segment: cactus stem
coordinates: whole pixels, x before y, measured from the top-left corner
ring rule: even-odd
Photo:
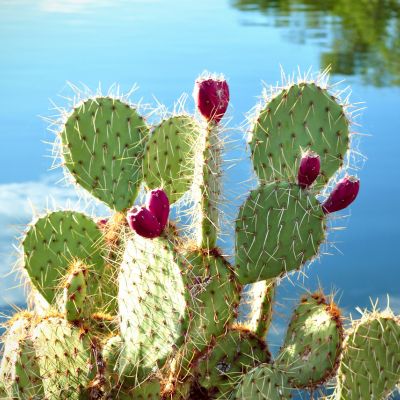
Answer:
[[[216,245],[217,239],[217,235],[219,228],[219,218],[218,205],[220,194],[221,162],[222,142],[219,138],[219,126],[210,121],[204,130],[204,134],[200,148],[201,152],[197,158],[197,172],[195,186],[197,190],[196,199],[197,207],[197,216],[196,237],[197,243],[200,248],[213,249]]]

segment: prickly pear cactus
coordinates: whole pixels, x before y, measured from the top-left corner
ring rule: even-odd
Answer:
[[[324,384],[337,380],[337,386],[330,398],[336,400],[385,399],[400,381],[400,319],[388,311],[367,313],[347,329],[339,309],[331,299],[319,292],[303,296],[294,311],[280,353],[272,360],[266,340],[273,315],[276,287],[292,272],[304,268],[320,254],[320,247],[326,240],[329,215],[346,207],[356,198],[360,185],[358,178],[346,175],[327,196],[351,148],[351,122],[344,102],[327,86],[323,73],[318,79],[287,83],[264,98],[251,119],[249,141],[252,163],[258,179],[258,186],[248,193],[235,219],[235,256],[228,256],[218,247],[222,222],[220,210],[225,130],[223,119],[229,104],[229,88],[224,76],[205,73],[196,80],[193,93],[197,112],[193,116],[184,110],[163,116],[151,126],[148,118],[124,97],[97,95],[82,99],[56,121],[60,124],[57,141],[62,164],[71,180],[109,207],[109,216],[100,218],[69,210],[56,210],[35,218],[26,231],[21,245],[24,255],[21,270],[32,292],[28,311],[16,314],[6,325],[0,369],[0,397],[8,399],[85,400],[144,399],[180,400],[237,399],[290,399],[298,388],[315,392]],[[178,221],[170,219],[170,206]],[[245,318],[237,317],[244,310]]]

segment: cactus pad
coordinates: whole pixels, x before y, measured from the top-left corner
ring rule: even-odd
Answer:
[[[144,179],[147,185],[151,190],[160,187],[164,189],[171,203],[173,203],[181,197],[190,187],[193,180],[194,158],[194,149],[198,134],[199,128],[193,118],[185,115],[171,117],[163,121],[154,130],[150,139],[147,144],[145,152],[144,169]]]
[[[70,211],[57,211],[46,215],[35,222],[30,228],[23,242],[25,269],[29,276],[32,283],[49,303],[53,303],[56,297],[57,289],[61,287],[63,278],[67,273],[71,264],[77,259],[84,261],[89,266],[93,265],[95,270],[94,278],[91,282],[89,294],[95,294],[97,289],[96,280],[102,275],[104,264],[102,257],[102,236],[95,222],[85,215],[81,213]]]
[[[148,134],[148,128],[143,118],[131,106],[116,99],[105,97],[91,98],[76,106],[67,120],[61,133],[63,157],[66,165],[76,182],[110,207],[118,211],[126,209],[132,205],[142,180],[142,166],[145,144]]]
[[[121,374],[128,378],[141,379],[146,378],[149,373],[163,365],[167,358],[183,340],[183,335],[187,328],[187,295],[176,254],[171,243],[161,237],[151,240],[143,238],[138,235],[133,235],[126,241],[126,247],[119,277],[119,292],[118,296],[121,325],[121,336],[124,342],[120,364]],[[139,376],[139,370],[146,376]]]
[[[130,392],[130,394],[132,399],[141,400],[159,400],[160,398],[160,384],[159,380],[155,379],[150,379],[141,384],[142,385]]]
[[[386,399],[400,381],[400,321],[395,319],[390,315],[382,315],[377,314],[366,315],[359,321],[354,324],[345,342],[339,369],[339,382],[336,400],[381,399]]]
[[[296,181],[299,165],[303,151],[312,150],[321,157],[321,173],[317,181],[317,186],[324,185],[335,172],[342,166],[344,157],[349,147],[349,123],[342,106],[335,97],[330,95],[327,90],[320,87],[314,83],[299,83],[283,89],[262,108],[253,127],[250,143],[254,168],[261,180],[266,181],[281,180]]]
[[[300,268],[304,263],[317,255],[320,244],[325,240],[325,221],[323,212],[319,203],[312,195],[301,189],[298,185],[285,182],[277,182],[262,185],[257,189],[252,191],[240,210],[236,223],[236,258],[237,274],[241,283],[249,283],[283,276],[288,272]]]
[[[182,366],[189,366],[196,356],[199,353],[209,346],[213,337],[216,337],[224,333],[229,325],[237,315],[237,308],[239,303],[240,285],[236,282],[233,270],[225,258],[220,255],[216,252],[214,254],[203,252],[199,250],[194,250],[185,253],[185,261],[187,269],[185,273],[186,283],[191,295],[191,315],[189,328],[186,337],[186,344],[183,350],[183,356],[184,360]]]
[[[300,304],[295,310],[287,331],[286,337],[276,362],[281,368],[287,370],[290,377],[290,384],[294,387],[306,387],[311,389],[324,382],[333,376],[337,369],[342,347],[343,335],[343,327],[338,309],[334,303],[328,304],[323,295],[319,293],[314,294],[303,298]]]
[[[225,396],[232,390],[243,374],[260,364],[265,363],[270,361],[270,355],[264,342],[255,335],[250,332],[235,326],[224,336],[217,338],[214,346],[205,354],[200,358],[195,371],[197,378],[198,384],[207,389],[208,395],[213,398],[217,398]]]
[[[116,335],[117,336],[113,336],[107,340],[103,347],[102,353],[103,355],[103,359],[105,363],[107,371],[111,374],[118,373],[118,364],[120,356],[122,349],[123,342],[120,336]]]
[[[27,312],[16,314],[8,324],[9,328],[6,334],[2,339],[3,343],[3,356],[0,368],[0,383],[3,387],[4,394],[4,398],[11,399],[15,398],[25,400],[37,397],[43,398],[43,389],[35,351],[30,335],[32,316]]]
[[[70,272],[65,283],[64,292],[64,298],[66,319],[71,322],[77,321],[83,317],[84,309],[87,305],[85,303],[87,299],[86,297],[87,293],[87,267],[81,263],[79,261]]]
[[[90,381],[96,374],[96,364],[92,352],[92,342],[87,332],[83,329],[69,324],[63,318],[55,316],[49,316],[41,320],[34,329],[32,334],[32,338],[34,342],[45,393],[47,399],[63,399],[80,400],[80,396]]]
[[[291,391],[286,373],[274,366],[265,364],[257,367],[246,374],[239,385],[233,400],[288,400],[292,398]]]
[[[12,389],[12,396],[19,399],[25,400],[44,398],[44,393],[37,356],[34,348],[34,344],[30,338],[26,338],[18,341],[18,349],[14,366],[15,370],[11,377],[11,381],[13,382]]]

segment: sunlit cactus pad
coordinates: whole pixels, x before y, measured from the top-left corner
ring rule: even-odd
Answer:
[[[146,147],[145,153],[144,170],[144,179],[147,186],[151,189],[163,187],[171,203],[179,199],[190,187],[192,183],[194,174],[194,169],[195,145],[199,135],[199,127],[195,120],[190,115],[178,115],[164,120],[154,129]]]
[[[280,277],[295,269],[299,269],[304,263],[317,255],[321,244],[325,239],[325,218],[319,203],[312,194],[301,189],[298,185],[286,182],[273,182],[275,183],[264,184],[252,191],[241,208],[236,223],[236,262],[238,279],[243,283],[251,283],[256,281]]]
[[[232,391],[242,375],[259,364],[269,362],[271,358],[270,354],[266,347],[266,344],[253,333],[239,326],[229,330],[226,335],[216,339],[210,348],[199,360],[194,372],[199,383],[207,392],[212,397],[221,397],[226,396]]]
[[[337,394],[337,400],[376,399],[386,399],[400,381],[400,320],[389,313],[366,313],[360,321],[356,321],[350,331],[346,341],[339,372],[339,384]]]
[[[187,372],[186,367],[190,370],[198,355],[210,346],[212,339],[221,335],[225,332],[236,316],[241,286],[237,282],[232,268],[223,256],[217,253],[213,254],[195,250],[184,252],[185,265],[187,269],[185,273],[186,286],[190,294],[191,301],[190,306],[190,318],[186,340],[181,352],[183,373]]]
[[[86,390],[90,380],[94,378],[97,372],[96,360],[92,349],[94,345],[88,332],[77,327],[70,325],[67,321],[60,317],[50,315],[38,323],[33,329],[32,336],[35,345],[44,391],[46,395],[50,399],[65,398],[78,400]]]
[[[184,335],[189,324],[188,317],[188,303],[189,299],[179,265],[179,257],[172,244],[162,238],[151,240],[136,236],[127,239],[126,246],[119,277],[119,291],[118,298],[121,324],[120,328],[123,341],[122,352],[120,360],[120,373],[126,377],[132,379],[144,380],[149,373],[164,365],[165,361],[184,340]]]
[[[56,211],[39,218],[31,225],[23,241],[24,255],[24,268],[29,276],[30,281],[50,304],[54,301],[57,293],[62,287],[63,280],[72,264],[77,260],[83,260],[94,272],[89,292],[95,294],[97,289],[96,278],[102,275],[105,262],[102,256],[105,247],[101,233],[96,223],[89,217],[84,214],[72,211]]]
[[[339,311],[334,303],[328,304],[326,300],[322,294],[317,293],[311,296],[304,297],[299,306],[295,309],[285,337],[284,343],[278,356],[276,362],[291,375],[290,384],[296,387],[307,387],[312,389],[325,382],[334,375],[339,364],[339,359],[341,352],[344,333],[342,320]]]
[[[273,366],[267,365],[262,365],[252,370],[245,375],[236,392],[233,398],[235,400],[262,400],[266,399],[271,400],[285,400],[292,399],[290,387],[287,376],[284,372]]]
[[[61,133],[62,145],[62,154],[66,166],[77,183],[113,209],[121,211],[132,205],[142,181],[142,162],[146,140],[149,132],[145,121],[138,113],[136,109],[120,100],[107,97],[96,97],[77,105],[69,116]]]

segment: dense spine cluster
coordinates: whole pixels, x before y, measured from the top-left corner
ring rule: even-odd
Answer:
[[[329,398],[333,400],[385,399],[400,381],[400,321],[390,311],[366,313],[347,330],[338,307],[320,292],[303,296],[294,311],[282,347],[273,360],[266,341],[273,313],[276,288],[282,278],[303,267],[320,254],[320,247],[326,240],[329,215],[347,207],[358,195],[359,179],[346,175],[323,201],[328,181],[341,170],[351,145],[350,122],[345,105],[319,81],[290,82],[263,101],[252,121],[249,141],[252,162],[260,184],[249,193],[239,210],[235,223],[235,256],[227,258],[217,246],[221,222],[220,210],[223,139],[223,119],[229,103],[229,87],[223,76],[205,74],[196,81],[193,93],[198,113],[194,116],[187,113],[164,115],[162,121],[152,126],[136,107],[122,98],[95,96],[82,100],[62,118],[59,135],[62,163],[75,182],[109,207],[113,214],[106,218],[93,218],[76,211],[53,211],[32,221],[22,241],[24,275],[28,280],[35,300],[29,311],[18,312],[8,323],[3,339],[3,356],[0,367],[0,398],[29,400],[160,399],[164,400],[241,399],[290,399],[296,389],[314,391],[334,378],[338,378],[335,391]],[[194,228],[186,232],[169,217],[176,203],[192,202]],[[242,306],[247,317],[239,323],[238,313]],[[140,203],[140,190],[148,191],[144,203]]]

